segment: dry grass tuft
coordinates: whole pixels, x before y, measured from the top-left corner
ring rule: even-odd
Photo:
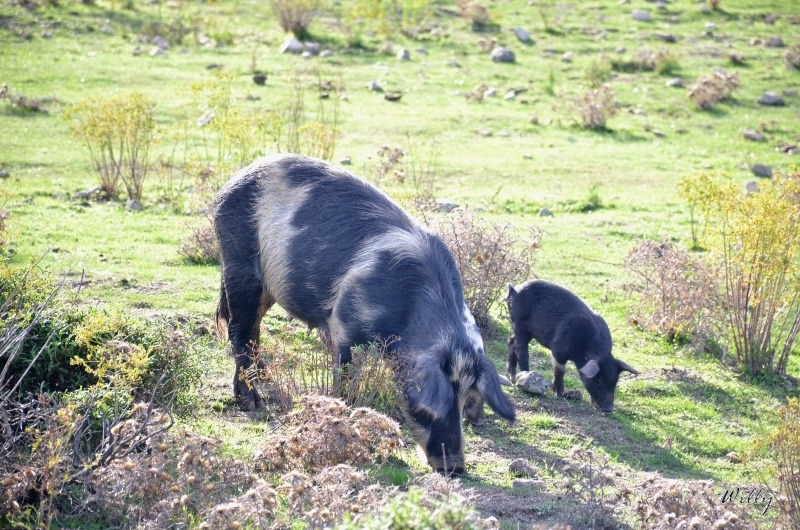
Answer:
[[[190,235],[181,242],[178,251],[178,253],[191,263],[202,264],[218,264],[220,259],[220,253],[218,240],[212,222],[209,220],[200,226],[193,229]]]
[[[739,85],[739,79],[737,73],[728,73],[720,68],[711,74],[701,77],[697,82],[688,92],[688,97],[694,102],[698,109],[707,109],[712,107],[718,103],[731,97],[732,93]]]
[[[339,464],[359,465],[385,460],[402,446],[399,424],[392,419],[371,409],[363,408],[349,409],[342,400],[316,395],[309,395],[301,397],[299,409],[286,417],[286,426],[283,433],[270,437],[256,456],[257,465],[264,471],[281,471],[293,469],[316,470]]]
[[[589,129],[605,129],[608,121],[617,112],[615,92],[609,85],[605,84],[597,88],[590,90],[574,101],[573,106],[574,112],[578,115],[578,120],[582,127]]]

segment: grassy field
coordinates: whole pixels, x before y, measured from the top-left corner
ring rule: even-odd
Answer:
[[[661,9],[646,1],[615,2],[485,1],[497,25],[480,32],[452,13],[452,5],[436,2],[425,30],[413,36],[364,31],[355,47],[334,16],[324,15],[311,27],[312,38],[334,52],[327,58],[277,53],[284,36],[266,2],[247,0],[198,3],[98,2],[91,4],[63,2],[26,9],[22,2],[0,6],[0,79],[12,94],[51,99],[40,113],[0,100],[0,165],[12,240],[5,258],[23,265],[51,250],[42,263],[47,270],[68,276],[82,303],[113,307],[139,315],[188,314],[210,321],[218,294],[219,267],[187,263],[178,252],[179,245],[203,219],[194,208],[158,200],[164,184],[155,172],[146,185],[142,212],[125,210],[125,202],[70,199],[96,182],[85,146],[71,136],[62,110],[86,97],[140,91],[153,100],[159,129],[156,154],[171,151],[174,134],[203,115],[192,103],[190,84],[210,81],[217,69],[232,73],[234,101],[247,111],[281,111],[288,104],[297,70],[310,69],[343,85],[334,162],[350,156],[353,172],[375,179],[376,151],[383,145],[413,147],[412,156],[423,158],[436,151],[434,195],[474,208],[489,219],[544,231],[533,273],[576,291],[607,319],[615,340],[615,355],[643,372],[637,377],[624,376],[617,391],[617,413],[602,416],[585,401],[569,402],[510,390],[520,419],[511,426],[490,415],[482,427],[465,426],[469,472],[462,482],[478,491],[477,509],[509,529],[556,523],[588,526],[564,490],[556,466],[575,445],[589,446],[610,457],[612,470],[635,492],[649,472],[664,478],[713,480],[717,490],[772,480],[772,457],[760,443],[776,425],[775,408],[799,392],[791,380],[780,378],[747,379],[717,360],[637,329],[629,321],[624,256],[641,239],[668,240],[690,248],[690,217],[676,187],[682,177],[706,171],[724,173],[744,187],[756,162],[784,172],[799,159],[783,147],[800,144],[800,71],[787,69],[782,57],[788,48],[800,44],[800,6],[797,2],[725,0],[717,11],[704,10],[705,2],[674,0]],[[274,415],[241,413],[232,408],[229,381],[232,365],[221,346],[200,394],[205,406],[180,421],[199,433],[220,437],[226,452],[247,459],[274,424]],[[601,72],[616,94],[617,112],[600,131],[578,126],[573,101],[587,90],[593,72]],[[731,98],[707,110],[697,110],[684,89],[665,85],[672,77],[684,78],[685,88],[718,67],[737,74],[740,85]],[[163,55],[150,56],[154,29],[180,16],[193,30]],[[672,60],[668,71],[611,71],[611,62],[634,59],[641,51],[662,52]],[[529,459],[545,482],[540,488],[513,488],[508,463],[517,458]],[[515,64],[494,64],[475,42],[491,38],[515,51]],[[496,335],[484,337],[491,357],[502,368],[508,324],[498,311]],[[414,477],[427,471],[409,448],[394,463],[373,473],[391,475],[393,466]],[[275,309],[264,329],[288,336],[295,328]],[[631,504],[621,504],[611,526],[638,527]],[[585,214],[570,207],[586,199],[594,188],[603,207]],[[370,80],[404,95],[394,103],[365,87]],[[391,194],[405,198],[415,190],[386,178],[379,183]],[[464,96],[480,85],[496,88],[498,96],[475,101]],[[781,94],[786,104],[777,108],[756,103],[766,90]],[[549,378],[548,353],[534,347],[533,365]],[[316,74],[305,78],[309,109],[316,107]],[[511,30],[519,25],[532,33],[534,43],[522,45]],[[788,373],[800,378],[800,351],[795,347]],[[767,141],[754,142],[742,137],[745,130],[762,130]],[[573,367],[569,367],[567,388],[583,389]],[[757,519],[765,528],[773,527],[776,507]],[[251,82],[254,68],[267,74],[265,87]],[[411,61],[399,61],[394,54],[401,46],[410,49]],[[633,10],[649,10],[650,22],[634,21]],[[209,36],[219,46],[202,46],[194,34]],[[179,193],[188,198],[194,183],[188,178]],[[781,37],[785,47],[767,47],[770,37]],[[502,97],[511,89],[526,89],[510,101]],[[731,53],[745,56],[744,65],[731,63]],[[553,217],[538,217],[540,208],[552,209]],[[380,52],[387,42],[393,43],[393,54]]]

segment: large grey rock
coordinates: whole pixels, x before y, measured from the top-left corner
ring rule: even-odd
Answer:
[[[509,465],[509,472],[516,477],[534,477],[538,476],[538,470],[526,459],[519,458],[512,461]]]
[[[376,80],[370,80],[367,84],[366,86],[369,90],[377,92],[383,92],[383,88],[380,86]]]
[[[766,42],[767,47],[779,48],[784,46],[784,43],[781,37],[773,36],[768,39],[767,44]]]
[[[766,136],[760,132],[751,130],[748,130],[743,133],[743,138],[753,141],[761,142],[766,140]]]
[[[637,21],[648,22],[652,20],[652,16],[651,16],[650,12],[642,10],[634,10],[632,14],[633,19]]]
[[[762,178],[771,178],[773,173],[771,167],[764,164],[757,163],[751,166],[751,172],[755,175]]]
[[[126,202],[125,208],[126,210],[137,211],[143,211],[143,207],[139,200],[133,199],[131,199]]]
[[[783,98],[779,95],[773,92],[766,92],[758,99],[758,103],[765,106],[781,106],[785,105]]]
[[[459,207],[459,204],[442,198],[438,198],[435,200],[436,206],[432,209],[438,212],[449,213]]]
[[[409,50],[404,48],[402,48],[397,52],[396,56],[398,60],[408,61],[411,59],[411,55]]]
[[[513,30],[518,39],[523,43],[527,43],[531,42],[531,36],[529,32],[521,27],[518,26]]]
[[[543,217],[553,217],[554,215],[552,211],[550,209],[546,208],[541,208],[538,213],[538,216]]]
[[[308,52],[313,55],[319,55],[321,51],[321,45],[316,42],[307,42],[303,44],[304,51]]]
[[[749,195],[753,193],[757,193],[759,190],[759,186],[757,181],[748,181],[745,185],[745,195]]]
[[[665,82],[665,86],[669,87],[678,88],[682,88],[684,85],[684,81],[682,78],[676,77],[670,79]]]
[[[522,371],[517,374],[515,382],[516,386],[525,392],[537,395],[543,395],[548,390],[552,388],[552,383],[536,372]]]
[[[514,52],[507,48],[501,47],[497,47],[491,52],[491,57],[494,62],[505,63],[515,63],[515,56]]]
[[[283,42],[279,48],[279,53],[286,53],[301,54],[305,49],[303,43],[297,39],[290,37]]]
[[[168,41],[163,37],[157,35],[152,39],[151,43],[156,46],[162,49],[167,50],[168,50],[170,46]]]

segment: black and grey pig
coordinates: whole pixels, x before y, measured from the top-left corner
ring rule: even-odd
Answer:
[[[628,371],[634,374],[639,373],[623,361],[612,358],[612,338],[605,320],[575,294],[565,288],[543,280],[532,280],[515,287],[510,284],[507,300],[513,333],[508,342],[508,374],[514,382],[517,366],[523,371],[529,370],[529,359],[528,344],[532,338],[551,351],[554,374],[554,386],[557,394],[562,397],[564,389],[563,380],[567,361],[575,362],[583,384],[590,396],[593,404],[605,412],[614,412],[614,393],[621,371]]]
[[[233,395],[246,410],[263,406],[262,397],[240,376],[252,363],[253,349],[259,340],[260,320],[274,303],[319,331],[332,350],[336,364],[350,363],[352,346],[383,340],[406,368],[405,405],[412,432],[432,467],[440,472],[461,474],[464,470],[462,411],[466,401],[481,396],[500,417],[514,421],[514,406],[500,388],[498,373],[484,353],[481,336],[465,303],[461,279],[453,257],[441,239],[418,225],[395,202],[369,183],[323,161],[295,155],[283,155],[262,159],[239,171],[222,190],[214,203],[215,225],[220,247],[222,279],[216,318],[219,330],[227,330],[236,360]]]

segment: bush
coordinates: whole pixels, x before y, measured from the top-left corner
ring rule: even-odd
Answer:
[[[348,35],[348,40],[353,43],[360,42],[364,31],[368,29],[374,30],[386,36],[391,36],[399,32],[409,36],[414,37],[419,31],[431,18],[433,12],[431,0],[351,0],[347,2],[341,2],[340,18],[344,23],[344,28]]]
[[[491,17],[489,12],[485,5],[480,2],[472,0],[457,0],[456,4],[460,15],[463,19],[471,25],[473,29],[480,30],[490,25],[491,21]]]
[[[586,213],[602,209],[607,207],[602,198],[599,191],[600,186],[600,182],[593,182],[588,186],[587,193],[583,198],[576,200],[570,200],[564,201],[564,207],[566,211],[573,212]]]
[[[796,530],[800,529],[800,400],[793,398],[789,398],[788,402],[778,410],[779,421],[776,429],[769,435],[769,443],[773,454],[777,460],[778,476],[780,487],[779,509],[784,527]]]
[[[757,527],[747,511],[751,507],[735,502],[722,502],[713,482],[709,480],[703,481],[682,481],[671,479],[661,479],[654,475],[647,478],[639,487],[643,491],[637,502],[636,509],[641,528],[648,530],[669,530],[677,528],[690,528],[700,530],[743,530]]]
[[[299,39],[303,39],[309,36],[309,27],[321,10],[322,4],[322,0],[268,0],[273,11],[278,18],[279,24],[284,31],[293,33]]]
[[[565,476],[560,485],[568,495],[574,497],[574,501],[579,507],[572,516],[580,516],[590,528],[610,528],[615,527],[614,516],[620,512],[619,508],[622,504],[626,504],[631,494],[630,489],[617,487],[615,480],[614,470],[610,467],[610,459],[607,455],[588,448],[574,446],[569,451],[564,465],[561,470]]]
[[[679,61],[678,56],[669,51],[661,50],[655,51],[643,50],[637,52],[632,56],[621,58],[615,58],[611,60],[611,67],[614,71],[632,73],[646,71],[654,71],[661,75],[669,75],[675,72],[679,67]]]
[[[154,140],[155,122],[152,112],[155,104],[140,93],[134,92],[116,97],[102,97],[89,98],[65,111],[64,119],[73,121],[71,128],[73,136],[83,141],[88,148],[92,164],[99,177],[101,188],[108,198],[116,196],[120,178],[124,183],[130,200],[141,201],[144,184],[149,168],[149,152]]]
[[[461,275],[466,301],[479,327],[486,328],[490,323],[490,310],[502,297],[509,283],[518,283],[528,278],[540,240],[540,231],[532,227],[527,237],[523,236],[512,224],[494,223],[478,217],[464,209],[458,209],[452,213],[434,220],[431,224],[442,237],[452,252]]]
[[[669,242],[658,242],[646,240],[634,246],[625,258],[624,267],[634,278],[626,287],[629,291],[637,294],[637,300],[631,307],[631,314],[634,321],[643,328],[655,331],[671,340],[689,338],[701,347],[705,347],[709,341],[718,339],[722,333],[721,281],[719,271],[700,256],[695,256]]]
[[[738,75],[735,73],[729,73],[719,69],[711,74],[701,77],[697,82],[688,92],[688,97],[694,102],[698,109],[708,109],[720,102],[730,98],[733,92],[739,85]]]
[[[616,97],[612,88],[607,84],[595,89],[590,90],[580,97],[574,100],[573,107],[574,111],[578,116],[578,120],[582,127],[589,129],[605,129],[607,122],[617,112],[616,103]]]
[[[306,395],[301,398],[299,409],[289,414],[284,421],[284,432],[269,437],[256,456],[257,467],[267,471],[285,471],[296,469],[319,471],[323,468],[339,464],[360,465],[386,460],[402,445],[399,425],[392,419],[369,408],[348,409],[344,401],[326,396]]]
[[[785,373],[789,356],[800,329],[800,233],[794,228],[800,220],[800,174],[796,169],[785,175],[778,175],[762,183],[759,192],[745,195],[733,181],[713,178],[706,174],[684,180],[681,184],[681,194],[691,204],[695,204],[706,224],[705,240],[714,255],[721,261],[724,273],[723,293],[732,346],[740,367],[752,375],[764,372]]]
[[[193,229],[190,235],[180,243],[178,253],[186,259],[189,263],[198,264],[219,264],[220,260],[220,253],[219,246],[212,220],[206,218],[202,225]]]

